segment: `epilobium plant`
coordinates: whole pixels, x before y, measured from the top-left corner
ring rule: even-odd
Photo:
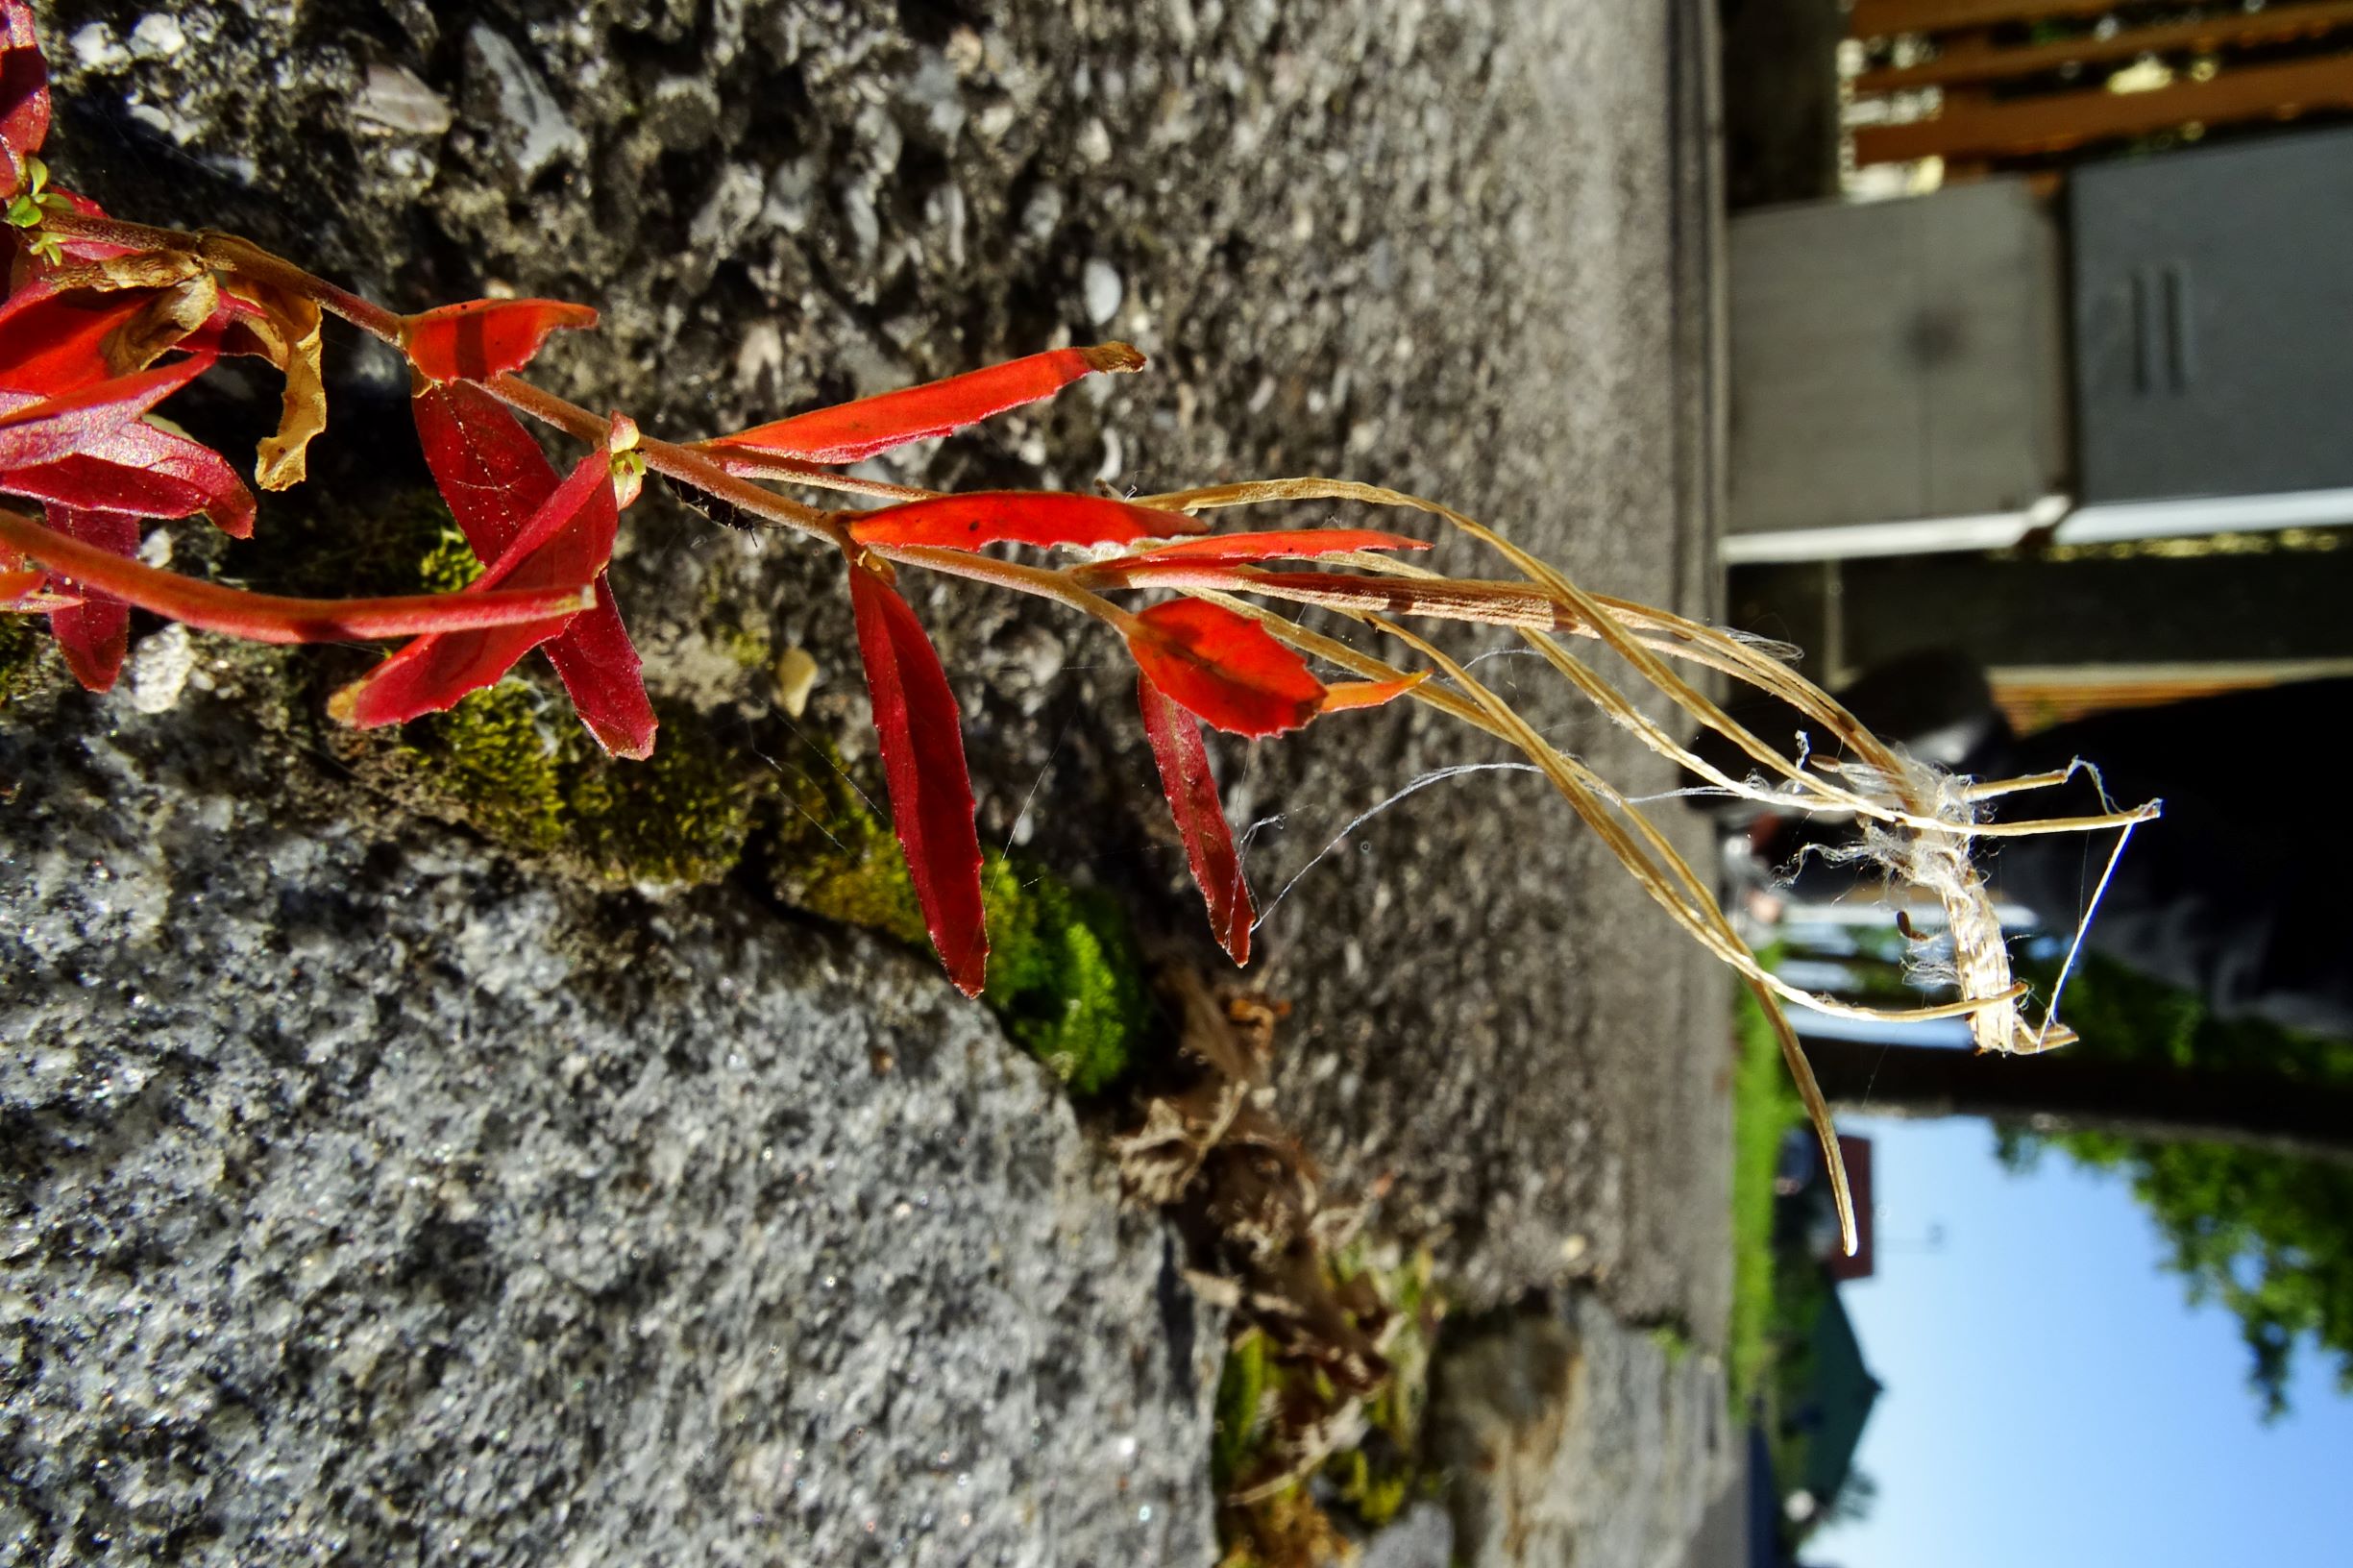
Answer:
[[[650,471],[713,500],[749,526],[798,532],[840,552],[848,583],[893,814],[927,929],[953,983],[977,994],[987,965],[979,845],[956,705],[936,651],[894,581],[913,567],[1049,600],[1117,630],[1137,663],[1143,725],[1218,943],[1242,964],[1256,914],[1199,727],[1270,738],[1337,711],[1409,698],[1524,752],[1672,918],[1744,978],[1776,1019],[1783,1052],[1836,1170],[1826,1111],[1779,1004],[1783,998],[1867,1018],[1966,1015],[1981,1049],[2035,1051],[2071,1038],[2048,1018],[2030,1028],[1971,846],[1982,836],[2125,826],[2151,812],[1999,824],[1980,820],[1985,799],[2053,779],[1980,784],[1943,776],[1890,748],[1761,646],[1661,610],[1589,593],[1489,529],[1443,505],[1374,486],[1313,478],[1225,485],[1132,500],[1033,491],[942,494],[849,477],[841,466],[1049,397],[1087,375],[1139,371],[1143,357],[1122,344],[1062,350],[695,442],[671,443],[548,394],[518,376],[554,331],[593,328],[593,308],[545,300],[481,300],[400,316],[233,235],[148,228],[50,186],[37,155],[49,126],[46,73],[25,0],[0,0],[0,192],[11,233],[0,321],[0,491],[39,502],[39,518],[0,509],[0,608],[45,615],[72,671],[91,690],[109,688],[124,661],[130,606],[233,636],[283,642],[404,637],[413,639],[330,701],[330,714],[355,726],[386,725],[445,709],[543,649],[592,735],[611,754],[643,759],[656,745],[656,720],[605,570],[620,521]],[[1399,618],[1513,626],[1575,691],[1712,788],[1795,809],[1858,817],[1875,859],[1943,900],[1956,947],[1957,1002],[1893,1013],[1800,992],[1757,963],[1697,873],[1637,808],[1583,763],[1560,751],[1457,660]],[[302,481],[307,445],[328,426],[320,324],[331,314],[400,351],[415,376],[414,415],[427,460],[482,573],[462,591],[395,600],[295,600],[241,592],[138,563],[139,525],[201,516],[238,539],[256,527],[255,496],[224,457],[157,420],[156,406],[233,355],[264,358],[284,380],[281,427],[259,448],[253,482],[267,491]],[[1398,533],[1333,527],[1213,533],[1202,515],[1248,505],[1336,502],[1411,511],[1479,539],[1522,576],[1517,581],[1451,579],[1401,560],[1429,542]],[[1753,764],[1736,778],[1694,755],[1561,640],[1593,639]],[[1815,754],[1795,759],[1737,724],[1676,668],[1697,665],[1781,697],[1821,728]],[[1410,670],[1304,627],[1261,601],[1325,606],[1419,656]],[[755,481],[861,494],[889,503],[864,512],[823,509]],[[518,416],[547,424],[588,449],[560,475]],[[1066,552],[1062,565],[988,556],[993,544]],[[1108,596],[1164,595],[1138,609]]]

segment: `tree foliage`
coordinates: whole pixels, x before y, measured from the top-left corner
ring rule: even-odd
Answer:
[[[2169,1252],[2166,1266],[2183,1278],[2192,1302],[2217,1302],[2236,1317],[2251,1356],[2250,1383],[2269,1418],[2287,1410],[2286,1391],[2297,1345],[2308,1340],[2336,1359],[2340,1386],[2353,1392],[2353,1165],[2207,1143],[2145,1141],[2085,1131],[2046,1138],[2005,1127],[2000,1139],[2004,1162],[2022,1170],[2053,1144],[2086,1167],[2120,1173],[2156,1223]],[[2267,1070],[2316,1088],[2353,1088],[2353,1043],[2297,1033],[2260,1020],[2216,1018],[2195,997],[2096,959],[2069,986],[2068,1012],[2084,1040],[2071,1049],[2134,1064]]]

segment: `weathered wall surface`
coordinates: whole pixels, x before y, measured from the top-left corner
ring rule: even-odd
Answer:
[[[1629,1335],[1602,1303],[1581,1290],[1542,1311],[1503,1316],[1457,1342],[1434,1394],[1429,1439],[1433,1455],[1448,1467],[1455,1548],[1459,1559],[1482,1564],[1676,1564],[1744,1454],[1745,1437],[1729,1417],[1721,1372],[1702,1358],[1659,1336]]]

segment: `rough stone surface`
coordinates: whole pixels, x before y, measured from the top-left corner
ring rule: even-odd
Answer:
[[[1434,1385],[1430,1438],[1433,1455],[1448,1468],[1457,1559],[1479,1568],[1550,1568],[1560,1564],[1659,1565],[1679,1563],[1702,1520],[1730,1482],[1744,1440],[1728,1416],[1723,1376],[1712,1359],[1648,1335],[1629,1333],[1601,1302],[1581,1289],[1551,1311],[1511,1314],[1453,1348]]]
[[[723,889],[662,910],[536,885],[442,832],[288,818],[209,698],[156,718],[116,697],[80,739],[0,731],[0,774],[20,788],[0,823],[0,1561],[286,1563],[1206,1562],[1213,1554],[1205,1458],[1219,1328],[1179,1285],[1159,1226],[1117,1208],[1115,1185],[1051,1081],[915,960],[786,923]]]

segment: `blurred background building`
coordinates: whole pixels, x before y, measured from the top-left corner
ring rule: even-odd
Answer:
[[[2353,620],[2340,611],[2352,579],[2353,454],[2343,412],[2353,405],[2353,5],[2338,0],[2120,5],[2090,0],[1728,0],[1726,80],[1730,225],[1731,482],[1727,549],[1734,620],[1799,643],[1828,684],[1925,647],[1964,649],[1987,669],[1998,702],[2021,729],[2113,707],[2353,671]]]

